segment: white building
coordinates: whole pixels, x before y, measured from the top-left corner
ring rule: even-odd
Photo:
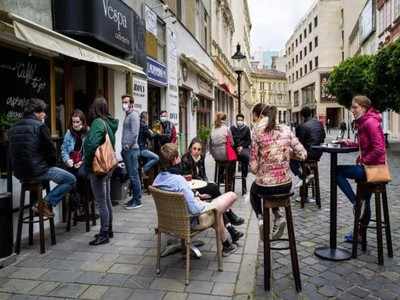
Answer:
[[[313,111],[316,117],[325,123],[328,118],[333,126],[337,126],[343,120],[344,110],[326,90],[325,86],[329,77],[329,74],[333,67],[342,61],[344,57],[342,32],[343,28],[343,13],[341,0],[318,0],[311,8],[302,20],[296,27],[292,35],[286,43],[287,71],[288,85],[293,121],[300,122],[300,110],[305,106],[309,106]]]

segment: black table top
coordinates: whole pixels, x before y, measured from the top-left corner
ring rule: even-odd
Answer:
[[[360,149],[358,147],[354,146],[345,146],[339,145],[339,147],[335,147],[326,145],[321,145],[319,146],[312,146],[313,149],[317,149],[327,153],[347,153],[356,152]],[[331,145],[330,143],[329,145]]]

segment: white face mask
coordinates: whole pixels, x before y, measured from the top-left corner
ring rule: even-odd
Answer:
[[[238,127],[242,127],[244,125],[244,121],[237,121],[237,125]]]
[[[163,116],[161,116],[160,119],[161,122],[165,122],[169,119],[167,117]]]
[[[129,112],[129,104],[127,103],[123,103],[122,106],[123,111],[127,112],[128,110]]]

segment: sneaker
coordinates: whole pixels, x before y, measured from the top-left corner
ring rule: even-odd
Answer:
[[[263,241],[264,239],[263,223],[263,221],[261,218],[259,221],[259,230],[260,240]]]
[[[308,184],[313,178],[314,180],[314,174],[311,174],[307,176],[305,180],[306,184]]]
[[[94,246],[105,244],[109,243],[109,237],[101,235],[100,233],[95,239],[89,242],[89,245]]]
[[[139,204],[132,204],[125,207],[126,210],[130,210],[137,209],[143,206],[140,202]]]
[[[40,201],[37,205],[33,207],[34,212],[41,216],[49,218],[53,218],[54,216],[54,214],[46,201]]]
[[[241,238],[244,236],[244,233],[235,229],[233,226],[229,226],[228,228],[227,226],[227,229],[229,233],[231,236],[232,242],[235,243]]]
[[[300,180],[296,183],[295,188],[300,188],[303,184],[304,183],[303,180]]]
[[[232,225],[237,226],[242,225],[244,223],[244,219],[236,215],[232,210],[228,210],[227,212],[226,210],[226,216],[227,216],[229,220]]]
[[[124,201],[123,206],[130,206],[132,204],[132,200],[130,200],[125,202]]]
[[[283,235],[286,224],[286,222],[285,218],[281,217],[275,219],[272,232],[272,239],[274,240],[278,239]]]
[[[230,255],[236,252],[238,248],[235,244],[231,243],[230,243],[226,241],[223,244],[222,256],[225,257]]]

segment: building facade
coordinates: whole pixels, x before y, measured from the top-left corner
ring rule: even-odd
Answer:
[[[289,123],[290,121],[289,105],[286,74],[283,72],[271,69],[264,69],[262,70],[254,70],[251,74],[252,84],[252,88],[251,92],[252,96],[252,104],[263,103],[277,107],[277,118],[276,118],[279,123]]]
[[[300,111],[302,107],[307,106],[311,108],[315,116],[324,124],[328,118],[333,126],[338,126],[343,119],[344,113],[344,108],[336,103],[335,98],[327,93],[326,86],[330,73],[334,66],[341,62],[344,57],[344,41],[342,33],[343,29],[343,13],[341,0],[320,0],[315,3],[296,27],[292,35],[286,43],[286,71],[288,82],[288,94],[291,105],[292,120],[295,122],[300,122]]]

